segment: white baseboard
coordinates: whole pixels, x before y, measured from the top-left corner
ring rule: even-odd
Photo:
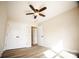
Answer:
[[[69,51],[75,53],[79,53],[79,51],[75,50],[67,49],[65,49],[65,51]]]

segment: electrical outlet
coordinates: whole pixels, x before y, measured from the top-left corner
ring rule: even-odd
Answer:
[[[16,36],[16,38],[19,38],[19,36]]]

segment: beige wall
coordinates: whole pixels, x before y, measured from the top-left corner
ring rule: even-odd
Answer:
[[[6,25],[7,15],[6,2],[0,2],[0,51],[4,50],[3,49],[5,36],[5,31]]]
[[[41,43],[42,46],[47,46],[45,47],[53,48],[57,45],[58,45],[61,40],[63,41],[63,45],[65,50],[67,50],[75,52],[79,52],[79,46],[78,48],[79,44],[78,33],[77,34],[78,30],[77,32],[78,28],[78,21],[79,17],[78,19],[79,14],[78,16],[79,12],[78,14],[78,8],[75,8],[62,14],[50,19],[50,20],[43,22],[38,25],[43,26],[43,28],[44,34],[43,32],[44,38],[43,36],[44,40],[43,38],[39,43]],[[60,47],[60,45],[58,49],[62,48]]]

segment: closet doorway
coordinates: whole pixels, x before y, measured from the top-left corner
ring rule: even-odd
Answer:
[[[32,46],[36,46],[37,44],[37,27],[32,26],[31,29],[31,44]]]

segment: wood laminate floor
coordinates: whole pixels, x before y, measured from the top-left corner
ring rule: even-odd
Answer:
[[[35,46],[31,48],[22,48],[9,50],[4,51],[3,55],[2,53],[2,58],[19,58],[17,57],[22,58],[20,57],[25,58],[34,58],[32,57],[36,58],[45,57],[43,53],[44,51],[49,50],[47,48],[40,46]]]
[[[63,50],[58,53],[56,51],[49,49],[45,47],[39,46],[34,46],[30,48],[21,48],[8,50],[4,51],[2,55],[2,58],[49,58],[47,57],[54,58],[77,58],[76,55],[70,52],[65,51]]]

